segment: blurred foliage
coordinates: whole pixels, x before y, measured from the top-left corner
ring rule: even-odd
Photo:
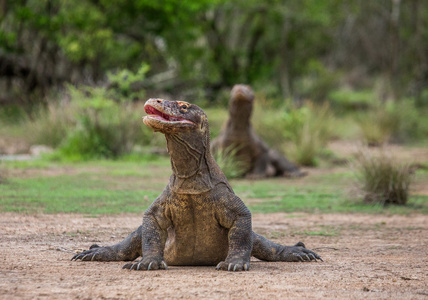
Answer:
[[[254,0],[200,0],[178,1],[122,0],[118,1],[96,0],[18,0],[0,2],[0,100],[8,102],[43,102],[47,91],[66,82],[76,84],[101,83],[128,74],[138,74],[141,63],[145,63],[147,74],[141,81],[144,87],[173,92],[175,96],[193,99],[207,98],[215,101],[221,92],[240,82],[251,84],[257,90],[263,90],[268,97],[276,97],[322,101],[338,87],[349,87],[356,90],[372,89],[377,77],[382,79],[378,91],[383,97],[395,99],[413,96],[418,106],[427,102],[426,88],[428,81],[428,55],[425,50],[428,46],[428,2],[420,0],[408,1],[382,0],[377,1],[343,0],[281,0],[258,1]],[[129,82],[118,89],[127,97],[133,97]]]
[[[374,91],[370,90],[366,90],[354,91],[347,89],[338,89],[329,93],[328,97],[334,107],[341,110],[345,111],[366,110],[370,108],[374,103],[375,95]]]
[[[256,131],[274,148],[283,149],[302,164],[316,165],[318,155],[331,135],[331,109],[337,114],[357,112],[363,138],[370,144],[423,139],[428,131],[424,105],[428,105],[428,2],[420,0],[407,1],[385,0],[371,1],[349,0],[266,0],[199,0],[177,1],[121,0],[117,1],[97,0],[17,0],[0,2],[0,115],[2,123],[15,123],[29,114],[27,133],[32,142],[60,146],[64,153],[78,153],[114,157],[128,153],[136,145],[161,145],[162,135],[153,135],[141,124],[137,109],[139,100],[149,95],[158,95],[195,102],[204,107],[210,106],[215,114],[210,116],[212,135],[216,136],[225,117],[219,106],[225,107],[230,87],[237,83],[250,84],[265,100],[255,111],[253,122]]]
[[[156,138],[153,143],[151,130],[142,124],[141,118],[144,114],[143,104],[139,102],[133,102],[116,99],[118,93],[112,93],[108,88],[84,86],[76,87],[68,86],[68,95],[70,99],[59,102],[50,102],[46,108],[42,107],[27,120],[24,125],[28,140],[33,144],[42,144],[51,146],[59,149],[52,157],[57,159],[78,160],[84,160],[96,158],[115,158],[132,153],[136,146],[156,145]]]
[[[253,119],[254,128],[268,144],[285,153],[291,159],[301,165],[308,166],[314,166],[318,164],[318,158],[333,135],[333,127],[334,115],[328,103],[318,104],[308,101],[304,102],[301,106],[289,101],[278,107],[273,106],[267,100],[263,100],[257,103]]]
[[[110,72],[106,73],[112,88],[111,91],[117,93],[117,95],[112,95],[117,99],[122,101],[135,100],[142,99],[145,95],[144,90],[139,87],[139,83],[145,79],[145,75],[149,70],[150,68],[147,64],[143,63],[139,69],[135,73],[130,70],[126,69],[119,70],[115,73]]]
[[[294,159],[298,164],[306,166],[314,166],[318,164],[317,160],[323,149],[327,146],[327,142],[331,139],[333,130],[332,129],[332,125],[333,115],[327,102],[322,105],[315,105],[308,101],[305,106],[298,108],[291,109],[288,114],[284,115],[285,121],[286,135],[291,141],[290,157]]]
[[[365,113],[356,116],[357,121],[360,126],[364,141],[371,146],[378,146],[388,142],[407,142],[425,138],[428,134],[428,122],[425,117],[426,111],[417,108],[413,99],[406,99],[398,102],[394,102],[390,101],[385,103],[378,101],[373,103],[373,109]]]
[[[138,105],[127,102],[118,102],[113,100],[109,94],[109,90],[102,88],[97,88],[87,87],[78,89],[70,87],[71,104],[76,106],[75,111],[76,126],[68,132],[66,138],[59,147],[59,153],[63,156],[75,159],[86,159],[103,157],[108,158],[115,158],[130,153],[136,144],[142,145],[150,143],[150,131],[142,124],[141,117],[143,113],[142,106],[138,110]]]
[[[25,129],[26,137],[30,144],[45,145],[55,148],[61,144],[69,132],[73,128],[76,126],[76,108],[65,103],[55,102],[51,102],[46,107],[40,106],[33,113],[31,118],[27,118],[23,125]]]

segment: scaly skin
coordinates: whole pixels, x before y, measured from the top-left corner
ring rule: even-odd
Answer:
[[[239,197],[235,195],[225,176],[216,163],[210,153],[208,120],[205,114],[198,106],[180,101],[168,101],[160,99],[149,99],[145,105],[145,110],[149,115],[144,118],[144,123],[155,131],[159,131],[165,134],[168,151],[171,157],[172,173],[168,184],[163,192],[152,204],[144,214],[142,225],[121,242],[111,246],[101,247],[94,245],[88,250],[73,256],[72,260],[95,261],[131,261],[141,256],[141,261],[124,264],[123,268],[131,270],[144,270],[167,269],[167,265],[216,265],[218,270],[241,271],[250,269],[250,255],[262,260],[273,261],[309,261],[321,259],[317,254],[305,248],[302,242],[292,246],[285,246],[274,243],[252,231],[251,213]]]
[[[297,166],[288,160],[278,152],[269,148],[265,142],[257,135],[252,127],[250,119],[253,107],[254,98],[254,94],[250,86],[238,84],[233,87],[229,103],[229,118],[226,125],[217,138],[213,140],[211,150],[214,154],[219,151],[226,152],[236,150],[235,158],[239,160],[243,166],[243,175],[252,178],[260,178],[277,176],[296,177],[300,177],[306,174],[301,172]]]

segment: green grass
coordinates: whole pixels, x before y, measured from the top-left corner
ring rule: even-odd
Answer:
[[[166,185],[169,174],[169,159],[164,156],[152,162],[99,161],[84,163],[67,164],[63,163],[54,163],[42,160],[23,162],[2,162],[3,167],[11,174],[14,169],[21,172],[30,170],[37,175],[26,175],[19,177],[9,176],[4,183],[0,185],[0,211],[9,211],[31,213],[57,213],[64,212],[68,213],[103,214],[132,212],[139,213],[145,210],[158,195]],[[146,179],[153,177],[167,179],[157,182],[151,179],[148,183]]]
[[[43,177],[23,179],[11,179],[7,183],[0,186],[1,199],[0,208],[3,211],[10,211],[32,213],[58,213],[62,212],[71,213],[100,214],[128,212],[140,212],[146,209],[151,202],[159,194],[156,189],[152,190],[146,189],[140,190],[136,187],[132,188],[122,189],[112,186],[110,182],[86,175],[78,174],[80,175],[63,175],[52,177]]]
[[[325,213],[376,213],[395,214],[428,213],[428,196],[424,195],[412,195],[405,206],[388,206],[369,204],[364,203],[359,199],[354,199],[351,195],[351,187],[353,183],[355,175],[350,171],[345,171],[341,172],[326,174],[316,176],[314,175],[306,179],[299,179],[286,181],[282,179],[273,179],[257,181],[236,180],[232,181],[232,185],[236,194],[242,198],[252,212],[257,213],[292,212]],[[424,180],[428,176],[422,172],[418,172],[418,176],[419,180]]]
[[[1,162],[0,166],[5,172],[7,177],[0,185],[0,212],[40,213],[81,213],[90,215],[128,213],[142,213],[163,190],[171,173],[169,157],[158,155],[156,159],[144,159],[140,161],[109,161],[105,160],[75,163],[57,162],[42,160],[19,162]],[[345,168],[336,172],[313,175],[298,179],[286,179],[278,178],[258,181],[244,180],[232,180],[231,183],[236,193],[248,206],[253,213],[293,212],[326,213],[378,213],[393,214],[428,213],[428,195],[411,195],[407,205],[403,206],[393,206],[369,205],[350,199],[349,189],[354,179],[354,174]],[[312,235],[322,235],[337,234],[333,230],[320,228],[303,234]],[[416,176],[416,183],[428,182],[428,171],[418,170]]]

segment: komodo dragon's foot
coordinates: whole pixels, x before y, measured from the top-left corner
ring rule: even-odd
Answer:
[[[226,260],[219,263],[216,267],[217,270],[230,271],[234,271],[232,272],[239,271],[248,271],[250,267],[250,263],[249,261],[245,261],[242,259],[237,258],[235,259],[227,259],[226,257]]]
[[[118,259],[116,251],[115,251],[110,247],[101,247],[95,244],[90,247],[90,249],[74,255],[71,260],[75,260],[75,261],[79,260],[86,261],[116,261],[121,259]]]
[[[299,241],[296,245],[292,246],[283,246],[283,248],[279,254],[280,260],[283,261],[289,262],[310,261],[315,261],[319,260],[323,261],[321,257],[319,255],[305,247],[304,243],[300,242]]]
[[[162,259],[154,258],[143,258],[139,261],[134,263],[128,263],[123,266],[122,269],[126,269],[139,271],[144,270],[157,270],[162,269],[167,270],[167,264]]]

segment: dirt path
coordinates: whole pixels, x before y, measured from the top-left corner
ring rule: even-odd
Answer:
[[[122,262],[105,263],[95,262],[70,262],[73,252],[86,248],[95,242],[102,245],[118,242],[141,223],[141,215],[104,216],[95,218],[85,217],[81,215],[26,215],[3,213],[0,220],[2,231],[0,241],[0,299],[186,299],[238,299],[242,298],[259,299],[299,298],[310,299],[326,298],[349,299],[428,299],[428,218],[421,215],[403,216],[345,215],[270,214],[254,215],[253,229],[283,244],[291,244],[301,240],[310,248],[314,248],[324,259],[324,263],[271,263],[253,260],[250,272],[240,273],[219,272],[212,267],[171,267],[166,271],[130,272],[121,269]]]

